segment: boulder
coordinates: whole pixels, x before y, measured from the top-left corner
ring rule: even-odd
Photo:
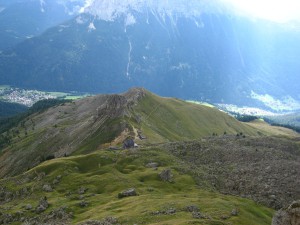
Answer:
[[[176,213],[176,209],[174,208],[170,208],[164,211],[165,216],[166,215],[171,215]]]
[[[151,168],[156,168],[160,165],[159,164],[155,162],[151,162],[147,164],[146,167]]]
[[[199,212],[192,212],[192,217],[196,219],[205,219],[206,217],[206,216]]]
[[[47,216],[47,220],[48,222],[52,221],[55,222],[57,221],[62,222],[67,221],[73,217],[73,213],[72,212],[68,212],[67,207],[63,206],[63,207],[58,208],[51,211]],[[65,224],[67,223],[62,223]]]
[[[31,204],[27,204],[25,207],[26,210],[31,210],[32,209],[32,205]]]
[[[137,193],[135,189],[134,188],[130,188],[130,189],[124,191],[118,194],[118,198],[121,198],[133,196],[137,196]]]
[[[133,139],[128,139],[124,141],[123,144],[123,149],[135,148],[133,147],[135,147],[135,143]]]
[[[51,186],[47,184],[46,184],[44,185],[43,185],[42,189],[44,190],[42,191],[48,192],[52,192],[53,190]]]
[[[186,207],[185,210],[185,211],[190,212],[199,212],[200,210],[198,206],[192,205],[190,205]]]
[[[172,182],[172,181],[173,176],[171,171],[170,169],[166,169],[162,171],[159,175],[159,176],[161,179],[162,180],[166,182]]]
[[[78,190],[78,194],[83,195],[81,194],[85,194],[85,193],[88,189],[84,187],[80,187]]]
[[[88,206],[88,202],[87,202],[84,200],[80,202],[79,205],[79,206],[83,208],[83,207],[87,207]]]
[[[40,213],[46,210],[49,206],[49,204],[47,200],[47,197],[42,197],[39,202],[38,206],[36,208],[36,212],[39,213]]]
[[[60,181],[58,179],[54,179],[52,183],[54,185],[58,184]]]
[[[239,212],[239,210],[235,208],[235,210],[234,208],[231,212],[231,216],[238,216]]]
[[[172,215],[176,214],[177,210],[174,208],[169,208],[169,209],[158,211],[151,212],[150,214],[155,216],[162,215]]]

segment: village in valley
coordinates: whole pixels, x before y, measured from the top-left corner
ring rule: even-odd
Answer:
[[[41,100],[48,99],[77,99],[87,95],[85,94],[72,93],[52,92],[48,92],[35,90],[31,90],[14,87],[8,86],[4,85],[6,86],[0,86],[0,101],[3,101],[12,103],[16,103],[24,105],[28,107],[30,107],[35,103]]]

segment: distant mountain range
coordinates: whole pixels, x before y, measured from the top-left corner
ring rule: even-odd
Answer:
[[[2,51],[26,40],[41,34],[46,30],[51,27],[58,25],[71,18],[78,13],[79,8],[83,6],[83,0],[74,0],[70,1],[58,0],[0,0],[0,34],[1,38],[0,45],[0,51]]]
[[[281,103],[291,106],[289,110],[300,109],[299,99],[300,66],[298,62],[300,51],[300,31],[295,28],[261,20],[253,20],[232,14],[227,8],[215,1],[179,1],[175,3],[147,1],[113,1],[99,0],[85,2],[81,1],[17,1],[13,4],[2,0],[0,5],[3,9],[0,14],[0,32],[6,35],[1,35],[2,51],[0,55],[0,83],[26,88],[56,91],[77,91],[95,93],[111,93],[123,91],[133,86],[143,86],[161,95],[220,103],[256,106],[274,110],[268,100],[263,96],[270,96],[280,105],[279,109],[286,109]],[[6,26],[11,27],[21,38],[14,39]],[[8,19],[13,16],[18,21],[22,21],[29,26]],[[36,22],[30,23],[29,18]]]

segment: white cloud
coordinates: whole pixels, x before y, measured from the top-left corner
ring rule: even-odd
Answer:
[[[66,13],[70,15],[77,15],[85,4],[86,0],[54,0],[63,7],[64,7],[65,14]],[[49,1],[55,1],[53,0],[46,0]]]
[[[265,104],[268,107],[276,111],[288,111],[299,110],[300,108],[300,103],[290,96],[286,96],[280,100],[275,98],[268,94],[262,95],[258,94],[253,91],[251,93],[251,98],[258,100]]]
[[[277,22],[282,23],[293,21],[300,21],[300,1],[298,0],[242,0],[221,0],[231,7],[237,12],[243,14],[247,14],[248,16],[260,18]]]

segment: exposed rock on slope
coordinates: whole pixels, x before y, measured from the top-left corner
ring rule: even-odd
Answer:
[[[265,137],[253,138],[241,138],[225,136],[223,137],[204,139],[201,141],[167,144],[165,146],[171,153],[182,159],[195,170],[195,176],[200,186],[204,186],[207,182],[222,193],[245,197],[268,206],[272,208],[279,209],[286,206],[295,199],[300,199],[300,147],[295,142],[285,139]],[[198,170],[204,170],[204,173],[199,173]]]
[[[294,202],[288,207],[284,209],[279,210],[274,216],[272,221],[272,225],[300,225],[300,201],[295,201],[297,202]]]

